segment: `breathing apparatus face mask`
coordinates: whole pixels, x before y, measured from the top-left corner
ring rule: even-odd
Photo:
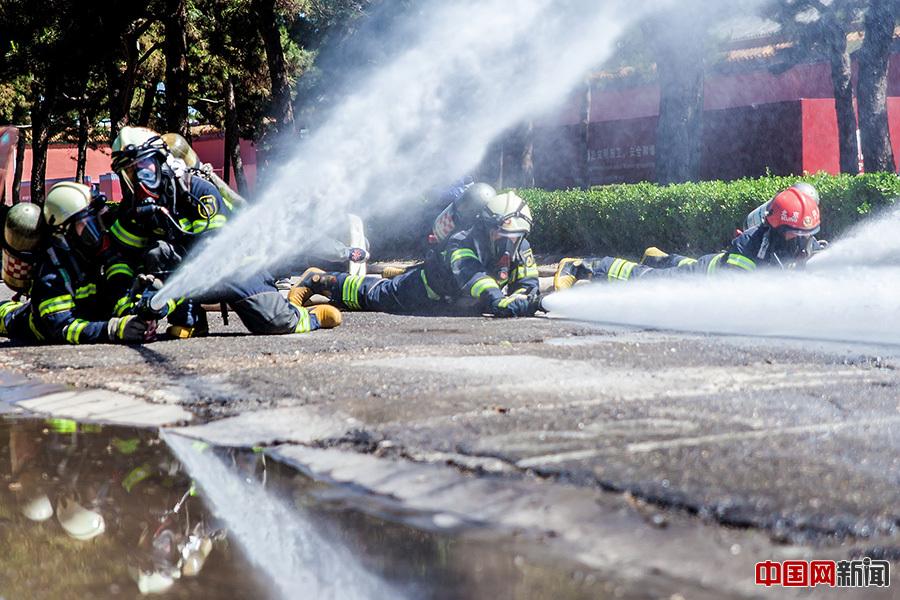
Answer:
[[[504,230],[501,225],[488,231],[488,235],[490,246],[490,253],[492,266],[498,269],[498,279],[505,281],[509,276],[509,271],[513,257],[515,256],[525,236],[523,232],[512,232]]]
[[[773,250],[783,263],[792,265],[793,266],[805,262],[811,254],[813,242],[812,234],[787,231],[777,236],[773,244]]]
[[[111,251],[111,243],[100,215],[101,210],[96,206],[91,206],[73,217],[66,227],[64,236],[68,246],[89,260],[104,259]]]
[[[129,189],[138,199],[151,198],[159,198],[163,181],[163,171],[161,158],[156,152],[139,156],[122,168],[119,173]]]

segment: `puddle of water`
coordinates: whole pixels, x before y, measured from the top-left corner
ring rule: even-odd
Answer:
[[[351,492],[316,481],[257,452],[172,441],[176,454],[152,430],[0,415],[0,598],[122,598],[154,593],[153,597],[201,600],[208,598],[405,598],[447,600],[646,598],[646,581],[640,594],[585,573],[539,565],[516,554],[512,544],[461,525],[447,534],[411,527],[410,522],[433,523],[441,516],[366,512]]]
[[[155,592],[170,598],[265,598],[270,592],[229,541],[220,520],[210,513],[200,495],[192,491],[192,480],[152,431],[123,427],[80,424],[68,420],[11,418],[0,414],[0,598],[120,598]]]

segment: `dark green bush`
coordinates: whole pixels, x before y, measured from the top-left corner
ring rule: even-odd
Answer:
[[[647,246],[657,246],[664,250],[692,255],[718,251],[725,247],[750,211],[797,181],[808,181],[819,191],[822,219],[820,239],[831,239],[872,213],[894,202],[900,195],[900,178],[890,173],[833,176],[821,173],[804,177],[768,177],[727,182],[713,181],[663,186],[647,183],[598,187],[588,190],[546,191],[535,189],[515,190],[530,205],[535,223],[529,238],[536,252],[584,255],[614,255],[639,257]]]

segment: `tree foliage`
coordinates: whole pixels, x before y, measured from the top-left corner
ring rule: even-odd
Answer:
[[[387,59],[394,50],[382,41],[406,13],[421,10],[416,0],[66,0],[3,0],[0,4],[0,122],[30,125],[36,154],[56,137],[98,139],[112,139],[125,123],[188,133],[193,125],[236,128],[241,138],[256,140],[262,148],[275,150],[279,130],[315,128],[323,111],[357,82],[359,72]],[[630,71],[642,81],[656,74],[663,89],[658,157],[670,161],[659,166],[661,181],[696,180],[697,137],[701,128],[703,71],[712,54],[708,27],[725,16],[708,6],[696,12],[679,11],[663,21],[630,30],[606,68]],[[891,24],[897,21],[897,0],[777,0],[771,12],[795,41],[795,52],[819,52],[831,59],[839,107],[847,107],[846,58],[846,24],[863,9]],[[885,32],[867,38],[868,46],[860,51],[860,63],[874,66],[871,79],[860,70],[861,84],[873,101],[860,107],[872,112],[872,127],[864,127],[863,142],[876,149],[866,153],[881,168],[885,165],[878,68],[884,61]],[[851,170],[856,121],[851,136],[848,113],[841,108],[842,167]],[[813,9],[820,17],[811,24],[798,21],[798,15]],[[227,111],[231,91],[233,95],[233,112]]]
[[[829,62],[837,116],[840,169],[842,173],[855,174],[859,173],[856,114],[853,98],[851,63],[847,38],[854,26],[863,13],[868,0],[833,0],[827,4],[818,0],[777,0],[766,7],[766,15],[781,26],[782,35],[794,42],[780,53],[771,71],[779,75],[792,67],[822,56]]]

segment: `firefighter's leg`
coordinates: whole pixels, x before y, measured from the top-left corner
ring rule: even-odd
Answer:
[[[285,300],[279,291],[273,287],[272,289],[258,292],[240,299],[228,302],[232,309],[251,333],[265,335],[272,335],[307,332],[323,328],[331,328],[340,325],[342,319],[339,309],[329,305],[321,305],[309,308],[295,305]]]
[[[354,310],[368,310],[365,296],[369,288],[382,278],[375,276],[369,276],[351,275],[339,272],[326,272],[317,268],[311,268],[304,272],[298,281],[291,289],[288,295],[288,301],[297,306],[302,306],[308,302],[312,295],[317,294],[330,298],[332,303],[342,308]]]
[[[751,261],[739,255],[730,255],[724,252],[704,255],[697,259],[690,258],[677,255],[671,255],[675,264],[671,267],[660,269],[654,269],[652,273],[647,274],[653,277],[681,277],[688,274],[707,275],[715,274],[719,269],[740,270],[751,270],[756,267]]]
[[[33,325],[31,302],[19,302],[10,300],[0,303],[0,335],[25,342],[34,343],[42,341],[43,337]]]
[[[328,297],[332,297],[332,290],[334,289],[338,273],[336,272],[327,272],[314,266],[305,271],[297,282],[290,290],[288,294],[288,300],[293,304],[297,306],[304,306],[314,294],[318,294]]]
[[[331,294],[332,301],[341,307],[357,310],[384,312],[397,314],[420,313],[431,313],[436,306],[441,306],[440,297],[427,289],[423,275],[423,268],[413,268],[391,279],[374,276],[361,277],[338,273]]]
[[[12,315],[17,308],[21,308],[25,303],[19,302],[15,302],[10,299],[0,303],[0,335],[9,336],[9,329],[7,322],[12,320]]]
[[[424,275],[424,267],[420,266],[408,269],[392,278],[383,278],[364,283],[365,287],[365,299],[367,310],[400,314],[420,313],[429,314],[447,307],[440,297],[427,286]]]
[[[689,266],[697,262],[695,259],[672,253],[665,253],[654,247],[646,248],[640,264],[657,269],[681,268]]]
[[[586,266],[592,272],[592,281],[625,281],[641,277],[655,269],[635,262],[620,258],[610,257],[604,257],[597,259],[587,259]]]
[[[390,281],[377,276],[350,275],[346,273],[341,273],[336,275],[330,291],[330,296],[333,303],[340,307],[352,310],[375,311],[383,311],[379,304],[377,294],[371,302],[368,295],[372,289]]]

